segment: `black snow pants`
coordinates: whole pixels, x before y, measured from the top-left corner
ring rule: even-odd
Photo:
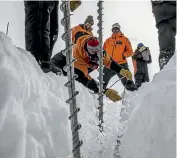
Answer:
[[[105,67],[104,66],[103,72],[104,74],[103,79],[104,83],[103,85],[104,89],[106,88],[111,78],[115,75],[117,74],[113,71]],[[138,90],[137,89],[137,88],[134,83],[134,82],[130,80],[126,81],[128,80],[126,78],[122,78],[123,77],[122,75],[118,74],[117,75],[120,79],[121,77],[122,79],[121,81],[124,86],[126,86],[125,88],[130,91]],[[123,69],[128,70],[129,70],[128,65],[127,63],[123,64],[118,64],[121,65]]]
[[[159,65],[160,69],[163,69],[164,65],[166,65],[170,59],[174,54],[175,50],[175,45],[176,27],[176,1],[165,1],[161,3],[156,2],[152,2],[152,8],[155,18],[156,22],[156,26],[158,30],[158,37],[160,50],[159,61]]]
[[[49,61],[52,55],[52,51],[55,43],[58,37],[58,8],[59,2],[57,1],[24,1],[25,11],[25,38],[26,50],[31,52],[31,54],[35,57],[37,61],[41,60],[45,61]]]
[[[82,71],[76,68],[74,68],[74,73],[78,76],[75,80],[82,84],[89,89],[93,91],[95,92],[93,93],[98,93],[99,91],[98,85],[96,81],[93,79],[89,80]],[[60,52],[58,53],[51,58],[51,61],[53,65],[59,68],[63,71],[63,75],[65,76],[67,75],[67,71],[66,73],[63,69],[66,64],[66,57],[61,53],[63,52]]]
[[[134,75],[135,79],[135,84],[138,88],[143,84],[141,83],[149,82],[149,77],[148,73],[137,73]]]

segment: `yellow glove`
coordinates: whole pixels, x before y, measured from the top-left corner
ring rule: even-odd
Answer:
[[[70,8],[71,12],[75,11],[81,4],[82,2],[79,0],[70,0]]]
[[[122,71],[118,72],[123,76],[131,80],[132,80],[132,75],[130,71],[123,69],[120,70]]]
[[[104,93],[108,98],[114,102],[118,101],[122,99],[118,94],[117,91],[116,91],[112,89],[107,89]]]

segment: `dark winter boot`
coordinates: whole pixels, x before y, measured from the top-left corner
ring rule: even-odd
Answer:
[[[130,91],[133,91],[138,89],[138,88],[133,82],[133,81],[128,80],[127,82],[126,89]]]
[[[39,61],[39,64],[44,73],[47,73],[51,71],[51,68],[52,66],[50,61],[46,61],[42,60],[43,61]]]
[[[135,85],[137,88],[137,90],[140,86],[141,88],[141,83],[135,83]]]
[[[39,64],[44,73],[52,72],[58,75],[62,75],[62,70],[54,66],[51,62],[52,61],[43,61],[43,60],[39,62]]]

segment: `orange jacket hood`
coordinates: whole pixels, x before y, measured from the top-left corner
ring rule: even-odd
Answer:
[[[83,25],[84,24],[79,24],[79,25],[72,28],[72,42],[76,44],[77,40],[81,37],[85,35],[91,35],[92,37],[93,33],[92,32],[85,29]]]

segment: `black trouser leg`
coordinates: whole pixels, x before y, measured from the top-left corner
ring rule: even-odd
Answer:
[[[115,72],[105,67],[104,67],[103,71],[104,75],[103,78],[104,84],[103,85],[103,89],[107,89],[106,88],[110,80],[115,74]]]
[[[122,84],[124,85],[127,90],[133,91],[137,89],[137,88],[132,80],[126,80],[128,79],[124,77],[123,79],[122,77],[123,77],[122,75],[118,74],[117,74],[119,78],[122,78],[121,80]],[[128,65],[127,63],[123,64],[119,64],[124,68],[122,69],[129,70]]]
[[[164,65],[166,65],[170,59],[174,54],[175,49],[175,45],[176,27],[176,5],[172,4],[170,5],[166,3],[160,3],[162,4],[153,6],[153,11],[156,21],[156,26],[158,30],[158,37],[160,50],[159,61],[159,65],[160,69],[163,69]]]
[[[25,11],[25,42],[26,50],[30,52],[36,59],[37,60],[39,59],[40,55],[40,46],[39,48],[40,41],[39,37],[37,33],[38,33],[38,19],[39,5],[38,1],[24,1]]]
[[[167,21],[165,21],[158,25],[158,31],[159,37],[158,35],[160,50],[159,61],[159,65],[160,69],[163,69],[164,65],[166,65],[170,59],[174,54],[175,48],[175,34],[176,36],[175,31],[176,33],[175,29],[177,28],[173,26],[175,26],[174,23],[176,23],[176,18],[172,18],[174,19],[171,19]]]
[[[50,15],[50,51],[52,55],[54,45],[55,45],[56,40],[57,42],[58,36],[58,3],[55,3],[54,9],[52,11]]]
[[[24,2],[25,8],[25,37],[26,49],[32,53],[36,58],[38,60],[42,60],[46,61],[50,60],[52,53],[51,55],[50,46],[50,15],[53,9],[54,9],[55,3],[54,1],[26,1]]]
[[[75,79],[77,80],[75,81],[77,81],[83,84],[84,86],[93,91],[96,93],[100,92],[99,91],[98,85],[97,84],[95,80],[94,79],[90,80],[86,77],[85,78],[85,74],[80,70],[76,68],[74,68],[75,74],[79,77]]]
[[[144,73],[146,74],[143,74],[143,82],[149,82],[149,77],[148,73]]]
[[[139,87],[142,85],[143,79],[143,74],[139,73],[136,73],[134,77],[135,79],[135,84],[138,88]]]
[[[63,73],[64,77],[65,76],[67,75],[67,71],[66,73],[63,69],[66,64],[66,57],[61,53],[63,52],[60,52],[58,53],[51,58],[51,63],[55,66],[61,69]]]

